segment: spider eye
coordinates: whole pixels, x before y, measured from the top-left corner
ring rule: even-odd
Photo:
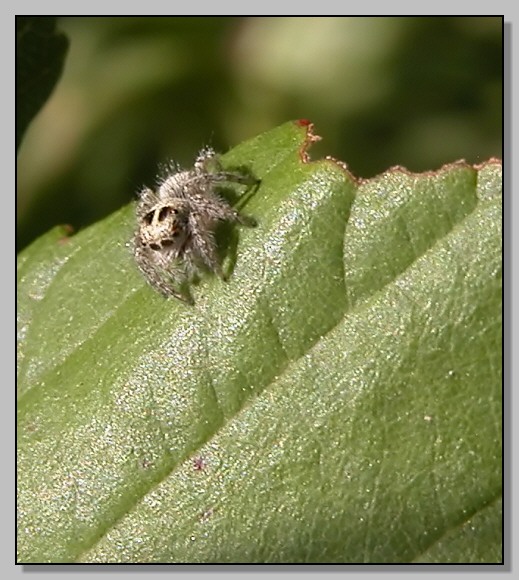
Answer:
[[[165,220],[170,214],[172,212],[172,208],[168,206],[163,206],[160,210],[158,217],[158,221],[160,222]],[[177,211],[173,209],[173,213],[177,213]]]
[[[162,241],[162,247],[166,247],[170,246],[174,243],[173,240],[169,239],[166,239]],[[173,235],[175,235],[174,233]]]
[[[151,249],[157,251],[161,249],[161,246],[155,243],[151,243],[149,246]]]
[[[150,225],[152,222],[154,214],[154,212],[150,212],[144,216],[144,220],[147,225]]]

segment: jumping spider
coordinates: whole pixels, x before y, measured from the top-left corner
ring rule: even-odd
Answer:
[[[251,185],[259,182],[251,176],[223,171],[212,148],[205,148],[199,154],[192,170],[171,172],[160,182],[156,192],[148,188],[142,189],[136,211],[138,226],[134,240],[134,255],[139,268],[151,286],[167,297],[172,296],[190,304],[194,303],[188,286],[204,268],[225,279],[221,264],[217,255],[214,233],[217,223],[225,221],[247,226],[255,226],[254,220],[241,214],[215,192],[215,187],[222,182],[233,182]]]

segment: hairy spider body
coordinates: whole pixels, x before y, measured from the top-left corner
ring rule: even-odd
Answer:
[[[137,265],[151,286],[166,296],[172,296],[189,303],[194,303],[187,285],[205,268],[224,278],[215,243],[214,232],[217,223],[225,221],[250,226],[254,225],[254,220],[241,214],[217,194],[214,187],[223,182],[234,182],[244,184],[253,184],[258,182],[249,176],[222,171],[213,150],[207,148],[202,150],[197,158],[193,169],[169,174],[160,182],[156,192],[148,188],[142,189],[136,211],[138,226],[134,240],[134,253]]]

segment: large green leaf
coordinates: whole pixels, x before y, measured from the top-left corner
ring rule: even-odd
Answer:
[[[263,181],[243,210],[257,219],[258,227],[224,235],[221,241],[236,249],[236,265],[228,283],[210,276],[194,289],[195,307],[165,299],[147,286],[134,265],[128,243],[134,229],[131,206],[68,239],[61,228],[51,231],[19,255],[18,434],[18,558],[20,562],[500,562],[501,556],[501,166],[494,160],[475,168],[460,162],[431,174],[413,175],[397,167],[372,180],[357,183],[340,163],[330,160],[307,162],[305,151],[312,138],[305,123],[290,123],[239,146],[223,158],[227,166],[246,166]]]

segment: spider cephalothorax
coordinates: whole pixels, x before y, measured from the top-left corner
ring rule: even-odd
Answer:
[[[192,170],[173,172],[163,179],[155,192],[148,188],[142,190],[136,212],[138,225],[134,242],[134,255],[141,271],[152,286],[166,296],[172,296],[189,303],[193,302],[188,285],[201,269],[205,268],[223,277],[222,268],[217,254],[214,236],[214,230],[218,222],[225,221],[249,226],[254,224],[253,220],[241,214],[215,192],[215,187],[222,182],[234,182],[246,184],[258,183],[248,175],[221,171],[213,149],[208,148],[201,151]]]

